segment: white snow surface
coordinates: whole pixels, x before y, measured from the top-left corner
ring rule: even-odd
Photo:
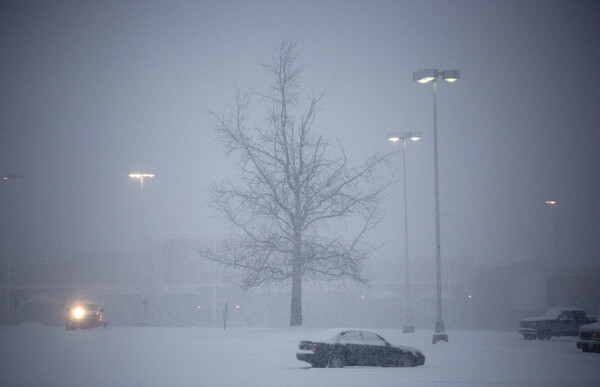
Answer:
[[[32,324],[0,328],[0,386],[238,386],[242,387],[269,386],[415,386],[600,386],[600,353],[584,353],[575,347],[576,337],[555,338],[541,341],[526,341],[516,331],[448,331],[449,341],[432,344],[432,331],[420,330],[412,334],[403,334],[401,330],[388,329],[374,330],[395,345],[409,345],[421,349],[426,357],[425,365],[413,368],[354,367],[339,369],[314,369],[295,358],[299,341],[315,336],[322,330],[306,328],[257,329],[235,328],[231,329],[203,328],[108,327],[67,332],[63,327],[50,327]]]

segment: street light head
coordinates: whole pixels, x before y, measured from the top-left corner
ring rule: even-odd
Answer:
[[[416,72],[413,72],[413,80],[419,83],[427,83],[437,78],[439,74],[438,70],[432,69],[422,69]]]
[[[154,174],[149,174],[143,173],[145,174],[139,173],[132,173],[128,175],[130,176],[128,177],[133,178],[139,179],[144,178],[151,178],[155,176]]]
[[[399,134],[397,133],[391,133],[387,135],[388,141],[393,142],[397,142],[401,140],[401,138]]]
[[[403,140],[409,139],[413,141],[417,141],[421,139],[422,137],[422,133],[420,132],[395,132],[393,133],[388,133],[387,137],[389,142],[397,142]]]
[[[414,132],[410,133],[410,136],[409,136],[412,141],[417,141],[421,139],[422,139],[422,133],[420,132]]]
[[[442,74],[442,78],[446,81],[452,83],[460,79],[460,74],[459,70],[444,70]]]
[[[550,201],[545,201],[545,204],[552,206],[554,206],[558,204],[558,202],[553,200],[548,200]]]

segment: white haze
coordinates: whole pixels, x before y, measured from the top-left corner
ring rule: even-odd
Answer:
[[[2,253],[20,259],[59,259],[79,251],[138,248],[140,239],[140,186],[126,176],[132,171],[151,172],[157,176],[144,184],[145,232],[153,241],[171,238],[219,239],[226,228],[208,207],[207,187],[236,174],[216,143],[207,109],[219,111],[231,100],[233,86],[267,88],[269,82],[259,65],[268,61],[280,39],[295,39],[301,49],[300,61],[305,67],[303,89],[322,89],[333,81],[314,125],[345,144],[352,159],[359,162],[370,153],[393,150],[384,135],[391,131],[423,131],[423,141],[411,145],[407,157],[410,241],[410,255],[425,257],[434,256],[432,88],[412,82],[412,72],[421,68],[460,69],[460,82],[438,84],[438,99],[441,213],[443,257],[468,257],[484,263],[508,263],[524,257],[554,257],[554,215],[544,200],[559,200],[559,252],[569,263],[581,264],[598,260],[600,219],[599,130],[599,63],[598,4],[592,1],[404,1],[282,2],[278,1],[126,2],[34,2],[8,1],[1,4],[0,117],[0,174],[20,174],[24,178],[2,185]],[[391,188],[384,208],[388,217],[372,241],[388,243],[381,254],[390,256],[403,249],[401,184]]]

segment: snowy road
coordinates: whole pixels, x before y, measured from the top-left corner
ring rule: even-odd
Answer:
[[[47,327],[39,325],[24,325],[16,327],[0,327],[0,386],[287,386],[442,386],[532,386],[569,386],[600,385],[600,354],[583,353],[575,347],[575,337],[538,341],[525,341],[515,332],[449,331],[450,343],[431,344],[432,331],[418,331],[414,334],[404,334],[396,330],[377,330],[393,343],[421,348],[427,358],[425,366],[413,368],[369,368],[313,369],[294,358],[299,340],[318,331],[309,328],[287,329],[231,329],[225,330],[204,328],[102,328],[71,332],[59,327]]]

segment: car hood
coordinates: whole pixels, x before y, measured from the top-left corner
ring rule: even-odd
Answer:
[[[596,322],[596,323],[587,324],[580,327],[580,331],[583,332],[600,332],[600,322]]]
[[[416,348],[407,346],[397,345],[391,345],[393,349],[394,348],[399,349],[403,351],[410,352],[422,353],[422,351]]]

